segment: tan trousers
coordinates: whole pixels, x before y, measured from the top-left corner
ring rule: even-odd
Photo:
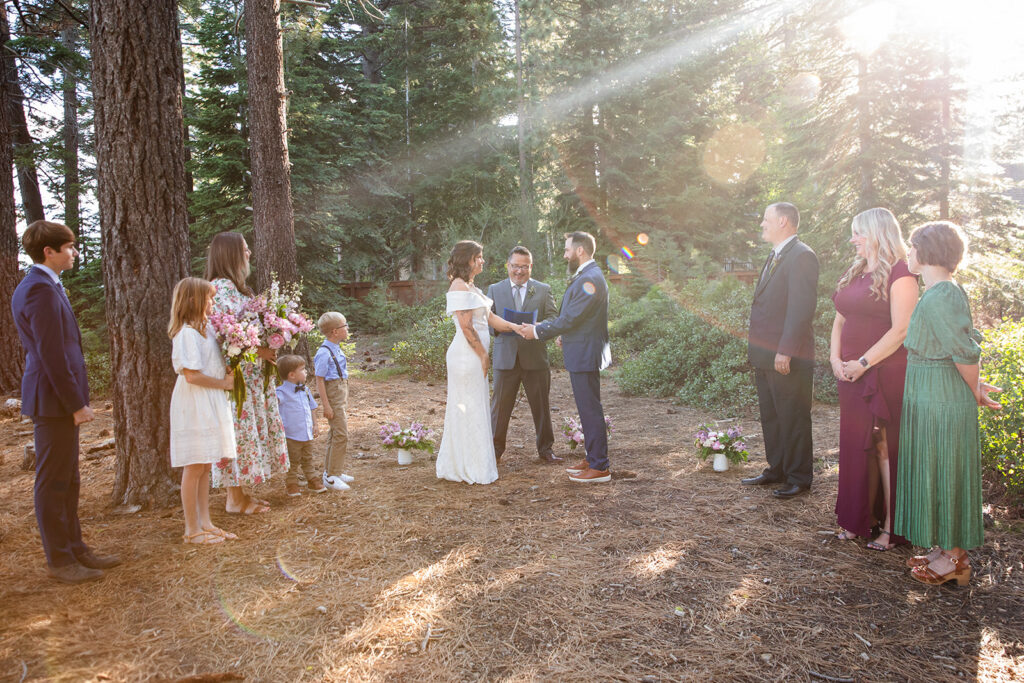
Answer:
[[[290,464],[290,468],[286,476],[286,485],[298,485],[300,468],[308,483],[312,483],[317,480],[312,461],[313,457],[313,441],[299,441],[288,438],[286,442]]]
[[[329,429],[325,459],[324,470],[327,476],[336,476],[342,474],[348,443],[347,417],[348,384],[346,379],[325,380],[325,385],[327,396],[323,398],[333,411],[334,417],[328,421]]]

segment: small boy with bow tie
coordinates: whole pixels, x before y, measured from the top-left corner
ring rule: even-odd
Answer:
[[[320,434],[313,413],[318,405],[305,385],[307,374],[305,358],[295,355],[284,355],[277,360],[278,373],[283,382],[276,390],[282,423],[284,428],[290,465],[286,480],[286,491],[288,496],[296,497],[301,495],[298,476],[300,467],[305,477],[308,487],[313,493],[321,493],[327,490],[320,477],[316,475],[313,465],[313,440]]]

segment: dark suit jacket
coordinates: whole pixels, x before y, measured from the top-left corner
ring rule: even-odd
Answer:
[[[514,333],[497,334],[492,328],[491,333],[494,338],[493,368],[499,370],[510,370],[514,368],[518,356],[520,367],[525,370],[535,370],[548,368],[548,360],[546,344],[538,340],[526,340]],[[537,321],[540,322],[555,317],[557,312],[550,285],[531,279],[526,284],[522,310],[528,312],[537,311]],[[510,280],[507,278],[488,287],[487,296],[493,300],[492,310],[501,318],[505,308],[516,309]]]
[[[599,266],[594,262],[587,265],[583,270],[569,285],[564,295],[558,317],[554,319],[537,325],[536,330],[538,338],[545,341],[561,335],[565,368],[571,372],[588,372],[597,371],[608,366],[611,360],[608,330],[608,287]]]
[[[777,353],[790,356],[795,364],[814,365],[814,341],[812,322],[816,307],[819,266],[815,253],[798,239],[793,239],[782,250],[775,266],[765,278],[763,273],[756,286],[751,310],[748,346],[748,359],[754,367],[766,370],[774,369],[774,358]]]
[[[22,384],[22,413],[32,417],[60,417],[69,416],[89,403],[89,392],[80,331],[69,302],[57,283],[42,269],[33,266],[16,288],[12,300],[14,319],[22,345],[26,351],[26,361]]]

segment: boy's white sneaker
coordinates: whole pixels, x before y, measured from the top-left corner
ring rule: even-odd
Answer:
[[[337,475],[342,481],[346,483],[350,483],[354,481],[354,477],[351,476],[343,473],[344,474]]]
[[[351,488],[338,476],[329,476],[324,473],[323,478],[324,486],[331,490],[340,491],[345,491]]]

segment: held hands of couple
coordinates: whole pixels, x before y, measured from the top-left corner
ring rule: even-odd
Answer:
[[[532,324],[522,324],[517,331],[519,335],[528,340],[533,340],[538,338],[536,334],[536,326]]]

